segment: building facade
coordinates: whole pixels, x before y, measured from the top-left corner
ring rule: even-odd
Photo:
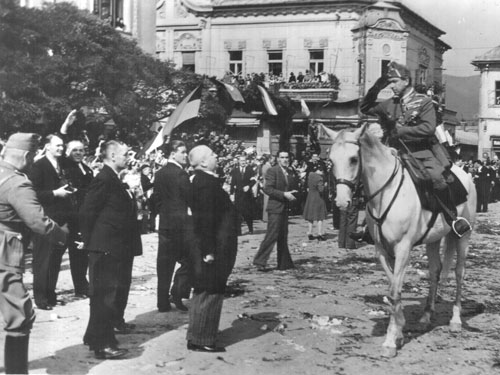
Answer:
[[[155,32],[156,4],[154,0],[51,0],[52,3],[65,2],[71,3],[83,10],[89,11],[102,19],[107,20],[116,28],[121,31],[126,35],[134,38],[143,51],[150,54],[156,53],[155,36]],[[44,0],[19,0],[20,6],[35,7],[39,7],[50,1]]]
[[[478,128],[478,157],[483,158],[487,156],[491,158],[495,155],[500,156],[500,45],[471,62],[479,69],[481,78],[479,103]]]
[[[201,74],[221,78],[228,74],[244,76],[254,73],[266,73],[286,82],[292,72],[296,75],[308,71],[312,76],[334,74],[340,82],[338,93],[322,84],[317,86],[281,85],[279,95],[288,96],[298,104],[303,98],[308,104],[311,114],[308,118],[299,115],[293,120],[299,125],[306,124],[312,119],[335,128],[355,127],[359,120],[358,101],[382,74],[386,72],[387,64],[393,60],[407,65],[411,71],[413,82],[431,86],[436,82],[441,86],[443,54],[449,47],[439,38],[445,33],[398,1],[349,0],[161,0],[157,2],[156,37],[156,52],[159,58],[171,60],[180,68],[189,69]],[[384,89],[379,96],[380,100],[392,97],[392,90]],[[240,127],[242,120],[232,118],[229,123]],[[248,122],[255,123],[255,117]]]

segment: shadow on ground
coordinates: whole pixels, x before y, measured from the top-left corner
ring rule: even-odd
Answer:
[[[137,358],[141,356],[144,350],[141,346],[146,342],[155,338],[165,333],[179,328],[187,323],[188,319],[188,314],[183,314],[172,322],[172,318],[168,320],[173,324],[166,324],[165,313],[159,313],[155,310],[143,314],[137,315],[134,320],[127,322],[136,324],[136,328],[131,334],[123,335],[117,335],[120,347],[129,349],[129,352],[124,358],[128,359]],[[103,362],[94,358],[94,353],[88,350],[88,346],[82,345],[74,345],[59,350],[53,355],[30,362],[30,370],[45,369],[48,374],[59,374],[63,373],[80,374],[84,374],[91,373],[93,368]],[[66,359],[71,357],[73,361],[61,361],[58,359]]]

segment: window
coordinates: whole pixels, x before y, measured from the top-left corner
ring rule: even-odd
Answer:
[[[118,28],[125,28],[125,25],[123,23],[123,0],[94,0],[94,4],[93,8],[94,14],[100,18],[105,20],[108,19],[112,26]]]
[[[500,105],[500,81],[495,81],[495,105]]]
[[[283,55],[282,51],[269,51],[268,54],[268,60],[269,72],[270,74],[279,75],[282,73],[283,67],[282,59]]]
[[[388,72],[388,66],[390,62],[390,60],[381,60],[381,77],[386,76],[387,76]]]
[[[311,50],[310,52],[309,50],[310,59],[310,63],[309,65],[311,73],[316,76],[317,75],[324,71],[324,51],[322,50]]]
[[[427,76],[428,70],[426,66],[420,65],[417,79],[417,83],[425,85],[427,82]]]
[[[182,69],[188,71],[195,72],[195,52],[182,52]]]
[[[229,51],[229,71],[233,73],[235,75],[243,74],[243,51]]]

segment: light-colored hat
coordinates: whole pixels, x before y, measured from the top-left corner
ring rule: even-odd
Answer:
[[[34,152],[38,149],[38,147],[40,140],[40,135],[33,133],[15,133],[10,136],[5,146],[6,149],[15,149],[27,151]]]

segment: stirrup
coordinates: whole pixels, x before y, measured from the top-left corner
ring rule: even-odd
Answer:
[[[470,224],[468,220],[466,218],[462,217],[458,217],[452,222],[451,227],[453,231],[458,238],[462,238],[465,233],[472,229]]]

